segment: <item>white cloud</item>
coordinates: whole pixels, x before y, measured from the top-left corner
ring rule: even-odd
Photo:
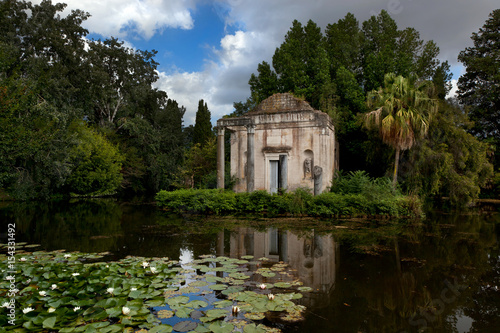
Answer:
[[[80,9],[93,15],[86,21],[82,25],[91,32],[100,34],[107,37],[126,37],[129,30],[145,39],[149,39],[156,33],[161,31],[165,28],[172,28],[191,29],[194,24],[190,10],[194,9],[195,5],[194,0],[62,0],[69,6],[65,9],[69,14],[69,10]],[[42,0],[33,0],[32,3],[40,3]]]
[[[225,115],[232,112],[234,102],[246,100],[250,93],[248,83],[251,73],[256,71],[257,64],[265,59],[261,58],[266,53],[271,56],[274,49],[262,33],[237,31],[233,34],[226,35],[221,39],[219,48],[214,48],[213,51],[219,62],[206,62],[204,70],[200,72],[183,72],[179,71],[171,74],[160,73],[160,79],[157,83],[158,87],[167,92],[168,96],[185,106],[187,110],[184,119],[186,125],[194,123],[199,99],[204,99],[212,115],[213,122]]]
[[[455,98],[457,97],[458,85],[457,87],[458,80],[454,79],[453,78],[450,82],[451,84],[451,88],[447,95],[446,96],[447,100],[449,98]]]

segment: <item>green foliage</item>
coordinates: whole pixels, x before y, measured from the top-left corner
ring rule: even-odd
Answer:
[[[206,103],[202,100],[199,101],[198,109],[196,113],[195,123],[193,133],[193,144],[198,144],[203,147],[206,144],[215,136],[212,131],[211,118],[211,114]]]
[[[406,172],[402,175],[406,180],[408,189],[423,197],[449,197],[453,206],[464,207],[479,196],[480,188],[486,186],[493,174],[493,168],[489,160],[491,149],[487,143],[481,142],[474,136],[466,131],[468,123],[467,117],[459,107],[448,102],[441,102],[440,110],[432,119],[428,135],[411,153],[403,168]]]
[[[362,193],[325,193],[315,196],[305,189],[297,189],[296,191],[280,195],[276,194],[271,194],[266,191],[256,191],[249,193],[237,193],[221,190],[194,190],[160,191],[155,198],[158,205],[164,209],[177,213],[210,214],[225,215],[230,214],[234,215],[247,213],[266,214],[273,216],[286,214],[330,217],[349,216],[370,216],[381,215],[394,217],[409,216],[421,216],[422,212],[419,200],[413,197],[407,197],[399,195],[391,194],[390,183],[371,180],[373,184],[371,188],[379,191],[379,195],[375,195],[366,191]],[[362,173],[360,178],[366,177]]]
[[[412,78],[408,79],[401,76],[397,76],[393,73],[385,74],[384,86],[370,92],[367,97],[367,106],[375,110],[363,115],[364,124],[368,129],[372,126],[378,130],[383,142],[391,146],[396,150],[393,177],[393,184],[396,186],[400,152],[411,148],[419,138],[423,137],[428,131],[430,119],[437,111],[438,105],[437,100],[429,98],[428,92],[433,87],[427,82],[417,84]]]
[[[471,107],[471,119],[476,122],[473,131],[474,133],[483,138],[492,138],[496,141],[497,145],[500,140],[500,125],[498,121],[498,111],[500,108],[500,64],[498,56],[500,45],[500,9],[496,9],[491,13],[482,28],[472,34],[472,40],[475,46],[467,48],[459,54],[458,59],[466,67],[466,72],[459,78],[458,85],[458,96],[461,103]]]
[[[214,136],[203,145],[198,143],[193,145],[191,148],[185,151],[183,166],[176,175],[177,179],[176,186],[182,188],[214,188],[216,185],[217,170],[216,169],[217,143]]]
[[[76,139],[78,143],[70,150],[70,156],[69,160],[72,166],[71,174],[67,180],[67,184],[71,193],[83,196],[110,195],[115,193],[122,180],[121,169],[123,158],[119,152],[118,148],[113,145],[103,136],[85,125],[81,124],[74,124],[72,128],[77,134]]]
[[[165,92],[152,87],[153,83],[158,79],[157,64],[154,60],[155,51],[136,50],[125,47],[123,42],[113,38],[102,41],[89,40],[85,38],[88,32],[81,25],[91,15],[79,10],[63,13],[67,5],[43,1],[38,4],[17,0],[9,0],[0,2],[0,188],[4,188],[17,199],[47,198],[56,194],[65,194],[71,186],[76,193],[105,193],[115,190],[115,185],[97,189],[101,181],[82,180],[81,170],[74,169],[78,174],[71,177],[71,185],[66,182],[71,172],[69,156],[70,151],[75,154],[77,142],[70,126],[72,122],[84,120],[120,148],[123,159],[123,174],[122,193],[133,193],[149,191],[155,193],[160,189],[172,187],[175,171],[181,165],[184,152],[184,137],[182,131],[182,119],[185,109],[172,100],[168,100]]]

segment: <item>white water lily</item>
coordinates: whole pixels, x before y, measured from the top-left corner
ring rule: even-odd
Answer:
[[[137,291],[137,288],[133,287],[129,290],[133,291]]]
[[[274,301],[275,295],[271,293],[272,294],[268,294],[268,299],[272,301],[273,299]]]
[[[77,306],[78,307],[74,307],[74,312],[75,312],[81,309],[81,307]]]
[[[122,311],[123,315],[129,315],[130,313],[130,308],[126,307],[122,307]]]
[[[48,309],[48,313],[51,313],[56,311],[57,310],[53,307],[51,307]]]
[[[68,258],[71,257],[71,254],[66,254],[65,253],[64,258]]]
[[[25,257],[21,257],[20,260],[21,262],[25,262],[27,259]]]
[[[151,272],[151,273],[155,274],[157,271],[158,270],[154,267],[152,267],[150,268]]]
[[[28,313],[34,310],[34,309],[30,307],[26,307],[28,308],[25,308],[22,310],[24,314]]]
[[[241,309],[237,306],[232,306],[232,311],[233,315],[236,315],[240,310]]]
[[[149,263],[144,261],[142,264],[142,267],[145,268],[149,266]]]
[[[52,284],[51,289],[54,290],[58,287],[57,286],[56,284]]]
[[[77,272],[76,273],[72,273],[73,276],[78,276],[81,274]]]
[[[46,291],[41,291],[40,290],[39,295],[43,297],[47,295]]]
[[[9,306],[9,302],[4,302],[1,307],[4,308],[8,307]]]
[[[114,290],[114,288],[111,288],[111,287],[107,289],[107,292],[111,294],[113,294]]]
[[[265,284],[261,284],[257,286],[261,289],[266,289],[267,286]]]

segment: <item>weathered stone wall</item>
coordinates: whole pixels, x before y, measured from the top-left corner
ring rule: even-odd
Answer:
[[[295,98],[289,94],[276,94],[267,99],[254,111],[245,116],[237,118],[222,119],[218,121],[218,126],[228,128],[231,132],[231,174],[237,180],[233,191],[240,192],[247,191],[248,175],[248,160],[247,149],[249,124],[253,126],[255,132],[253,141],[254,149],[254,175],[253,182],[254,190],[270,190],[270,161],[280,160],[280,156],[286,155],[286,182],[288,191],[292,191],[300,187],[307,187],[314,191],[314,169],[320,167],[322,171],[321,182],[317,189],[317,193],[323,192],[330,185],[336,168],[335,132],[331,120],[327,114],[313,109],[305,102]]]

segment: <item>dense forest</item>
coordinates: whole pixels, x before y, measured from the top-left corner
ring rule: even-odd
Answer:
[[[38,6],[22,0],[3,0],[0,4],[0,195],[20,200],[43,199],[73,195],[78,196],[154,194],[162,189],[215,187],[216,146],[208,105],[200,99],[194,125],[183,126],[185,108],[153,85],[158,79],[156,52],[131,49],[118,39],[90,40],[82,24],[90,15],[79,9],[64,17],[61,13],[67,5],[43,1]],[[429,197],[450,197],[453,203],[463,203],[478,196],[482,187],[494,194],[498,164],[495,153],[500,138],[498,129],[499,91],[500,10],[495,9],[479,32],[471,32],[474,45],[460,53],[459,58],[467,72],[460,78],[458,100],[446,98],[451,77],[449,63],[438,61],[439,47],[432,41],[423,41],[414,28],[398,29],[396,22],[384,11],[360,24],[352,14],[327,26],[324,32],[311,20],[305,26],[295,20],[281,45],[276,49],[271,64],[263,61],[249,80],[250,96],[245,102],[235,102],[233,116],[244,114],[275,92],[291,92],[334,118],[341,149],[341,172],[364,170],[374,177],[389,176],[406,192]],[[394,92],[397,86],[405,87],[401,97]],[[376,119],[394,119],[392,126]],[[390,107],[386,105],[398,100],[406,102]]]

